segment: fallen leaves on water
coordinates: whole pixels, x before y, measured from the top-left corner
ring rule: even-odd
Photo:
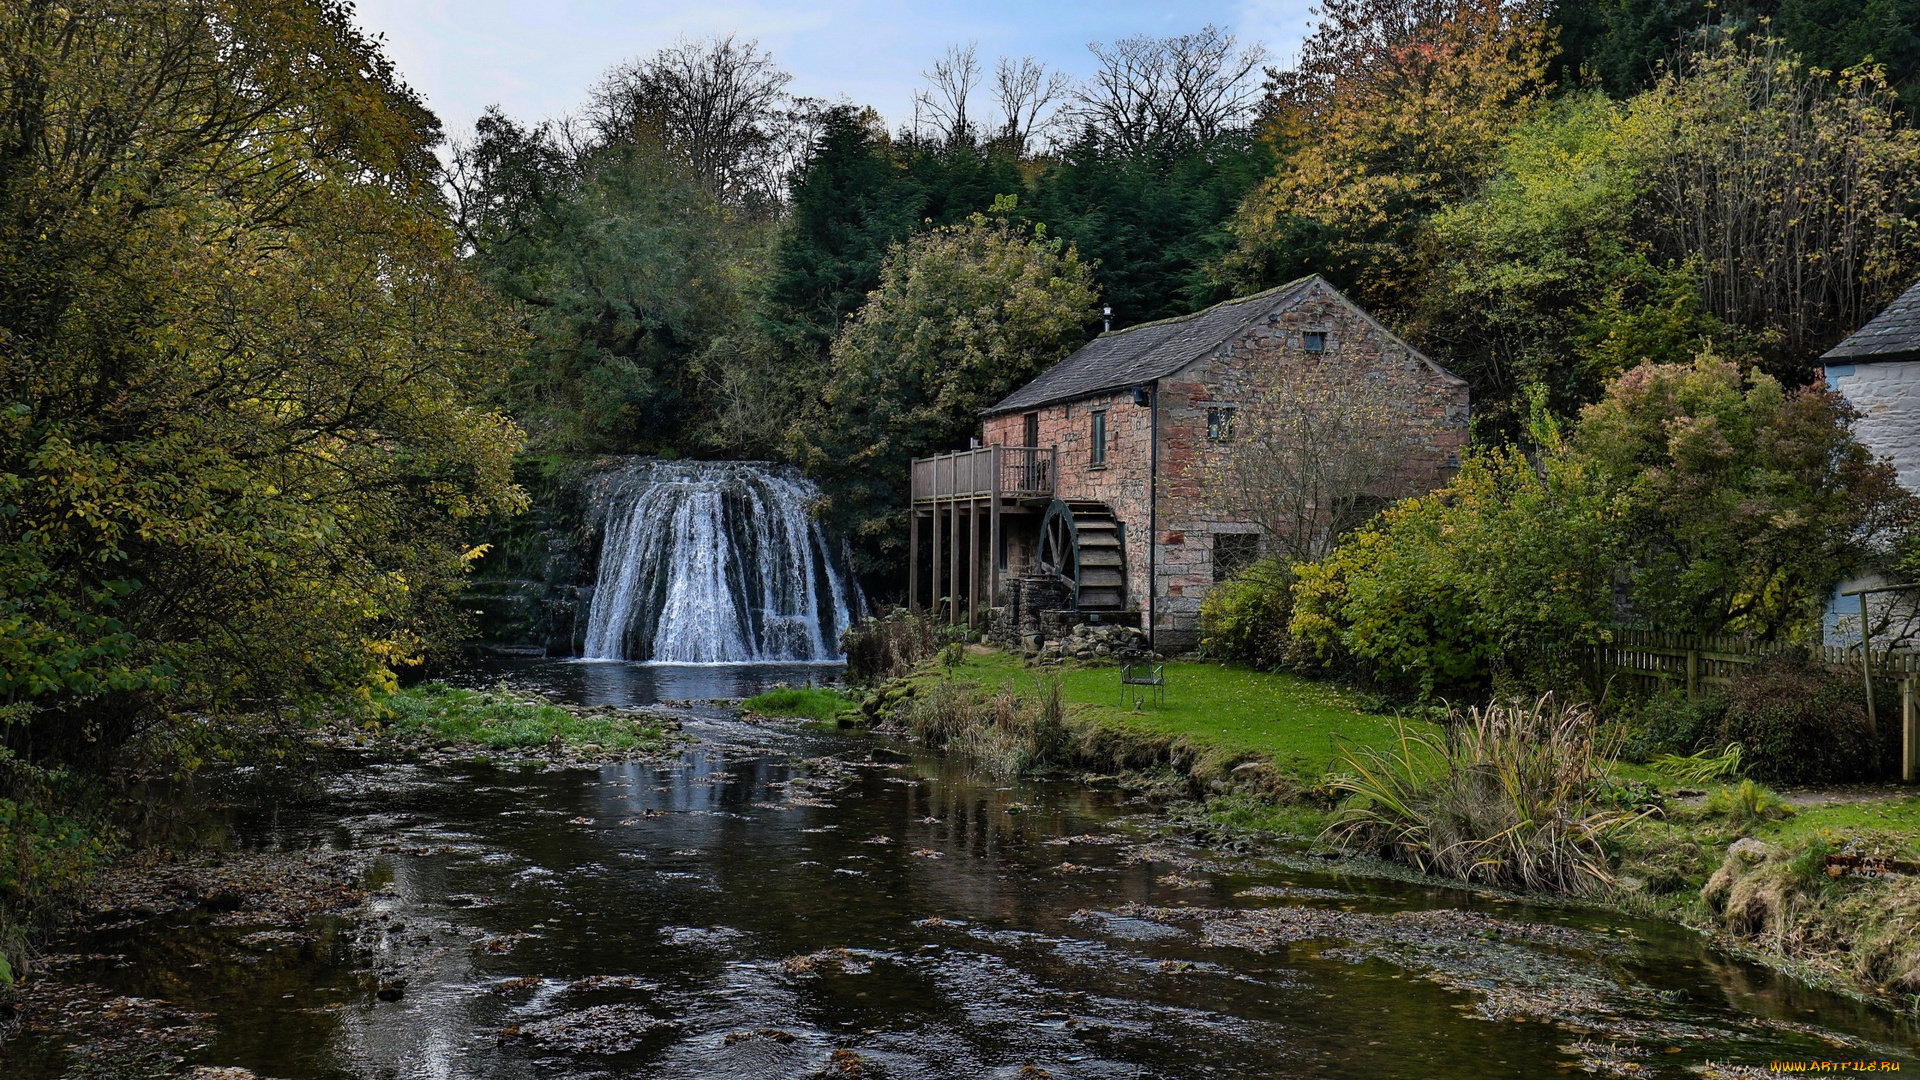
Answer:
[[[656,988],[657,984],[633,975],[595,975],[577,979],[568,985],[569,991],[589,991],[611,989],[651,990]]]
[[[508,934],[480,939],[474,943],[477,948],[492,954],[504,954],[510,952],[520,941],[535,935],[523,931],[518,931]]]
[[[577,1053],[610,1054],[630,1051],[638,1047],[650,1033],[669,1024],[636,1005],[610,1003],[563,1014],[546,1020],[511,1026],[500,1031],[496,1036],[502,1043],[520,1041],[529,1042],[548,1049]]]
[[[854,1051],[846,1049],[836,1049],[831,1054],[827,1065],[815,1076],[829,1080],[868,1080],[868,1078],[877,1078],[880,1074],[876,1066]]]
[[[810,954],[791,957],[781,962],[781,969],[789,975],[829,974],[862,974],[870,970],[871,965],[844,948],[834,948]]]
[[[1563,1052],[1579,1059],[1579,1066],[1584,1072],[1613,1077],[1644,1077],[1656,1075],[1651,1065],[1639,1059],[1649,1057],[1649,1052],[1645,1047],[1581,1040],[1560,1048]]]
[[[66,1047],[78,1075],[157,1076],[173,1071],[185,1052],[206,1043],[215,1033],[204,1023],[210,1015],[186,1010],[161,999],[115,995],[100,986],[89,984],[64,985],[47,979],[31,983],[21,1002],[26,1028],[75,1040]]]
[[[107,870],[89,893],[85,905],[90,914],[102,917],[133,915],[143,918],[166,912],[201,909],[219,912],[214,921],[221,925],[298,925],[318,915],[357,908],[368,896],[363,884],[365,856],[352,852],[297,850],[183,855],[144,854],[119,861]]]

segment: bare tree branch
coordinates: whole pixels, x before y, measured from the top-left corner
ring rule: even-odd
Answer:
[[[931,70],[923,73],[928,85],[914,94],[914,135],[922,136],[922,123],[932,127],[932,137],[941,143],[974,136],[973,124],[968,114],[969,97],[982,80],[983,71],[978,60],[976,43],[970,42],[964,45],[952,45],[935,61]]]
[[[1197,33],[1161,38],[1142,36],[1124,39],[1109,45],[1097,42],[1088,45],[1098,61],[1098,70],[1075,92],[1071,117],[1126,153],[1136,153],[1151,147],[1181,140],[1205,141],[1252,120],[1262,92],[1254,76],[1267,57],[1263,48],[1256,44],[1240,48],[1234,36],[1210,24]]]
[[[655,143],[680,159],[716,198],[733,205],[751,205],[779,198],[784,180],[783,168],[793,159],[786,87],[792,78],[752,41],[726,36],[700,41],[683,40],[644,59],[627,62],[610,71],[591,92],[588,115],[601,140],[607,143]]]
[[[1292,561],[1318,561],[1330,552],[1339,537],[1368,520],[1384,504],[1412,493],[1422,455],[1422,434],[1416,397],[1391,381],[1324,362],[1282,365],[1268,384],[1234,410],[1229,437],[1195,462],[1189,474],[1200,483],[1205,505],[1220,516],[1259,523],[1271,548]]]
[[[1071,88],[1071,82],[1063,73],[1048,71],[1045,63],[1028,56],[1015,61],[1002,57],[996,63],[994,94],[1001,116],[999,136],[1011,142],[1020,153],[1025,154],[1035,138],[1044,138],[1053,125],[1055,104],[1064,99]]]

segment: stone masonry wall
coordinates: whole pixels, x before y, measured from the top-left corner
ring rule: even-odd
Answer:
[[[1255,322],[1233,340],[1159,383],[1159,518],[1152,598],[1144,594],[1150,556],[1147,543],[1151,409],[1135,405],[1128,390],[1045,407],[1039,411],[1040,446],[1058,446],[1057,498],[1105,501],[1125,525],[1130,600],[1154,627],[1162,652],[1197,645],[1199,605],[1213,581],[1213,547],[1216,534],[1257,532],[1256,525],[1209,514],[1201,494],[1201,477],[1233,444],[1207,440],[1208,409],[1238,405],[1263,384],[1263,374],[1282,364],[1326,364],[1351,369],[1356,378],[1383,378],[1400,388],[1429,423],[1425,444],[1409,460],[1433,487],[1445,481],[1467,442],[1468,392],[1465,382],[1425,362],[1324,282],[1316,282],[1302,299]],[[983,426],[983,444],[1024,445],[1023,412],[988,417]],[[1003,518],[1012,561],[1029,555],[1039,517]],[[1109,444],[1104,468],[1090,464],[1091,413],[1106,409]],[[1303,332],[1326,333],[1326,351],[1311,355],[1302,348]]]
[[[1824,369],[1828,386],[1845,398],[1862,414],[1855,427],[1855,436],[1876,456],[1891,459],[1901,484],[1910,491],[1920,492],[1920,361],[1897,361],[1852,365],[1833,365]]]

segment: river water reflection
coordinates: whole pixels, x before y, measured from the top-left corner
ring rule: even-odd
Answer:
[[[862,736],[749,726],[716,708],[685,711],[697,744],[675,763],[564,771],[383,764],[338,774],[310,799],[255,791],[235,815],[237,834],[246,845],[347,847],[375,851],[377,919],[361,939],[253,963],[180,971],[150,926],[97,931],[83,950],[140,957],[140,965],[93,974],[215,1014],[218,1037],[197,1057],[280,1077],[935,1077],[1074,1078],[1579,1076],[1609,1060],[1640,1075],[1693,1077],[1704,1063],[1885,1058],[1917,1067],[1912,1026],[1718,954],[1683,932],[1590,912],[1541,909],[1419,883],[1350,874],[1319,860],[1200,851],[1153,835],[1148,810],[1113,791],[1070,782],[999,784],[952,764]],[[589,704],[717,696],[634,666],[542,664],[518,667],[510,676]],[[402,1000],[376,1001],[374,987],[401,981]],[[737,691],[760,676],[711,672]]]

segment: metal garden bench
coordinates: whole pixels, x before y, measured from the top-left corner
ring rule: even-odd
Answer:
[[[1126,705],[1130,687],[1150,687],[1155,705],[1164,705],[1165,687],[1165,664],[1123,664],[1120,669],[1120,690],[1122,707]]]

